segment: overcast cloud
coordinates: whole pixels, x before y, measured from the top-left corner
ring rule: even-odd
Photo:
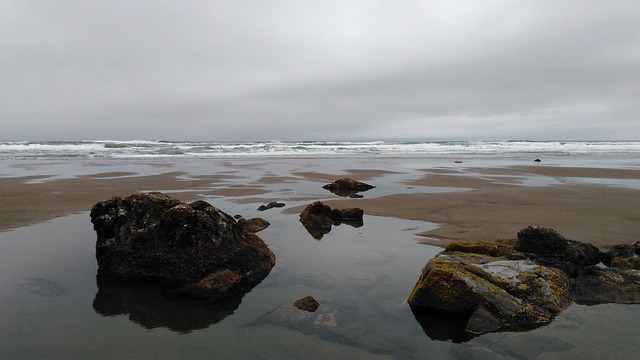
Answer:
[[[516,1],[461,1],[449,0],[427,1],[312,1],[290,0],[271,1],[67,0],[1,0],[0,11],[0,140],[155,139],[192,140],[253,140],[440,139],[640,140],[640,1]]]

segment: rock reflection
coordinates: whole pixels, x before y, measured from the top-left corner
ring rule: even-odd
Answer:
[[[422,328],[425,334],[432,340],[445,341],[451,341],[455,343],[460,343],[467,342],[476,336],[466,331],[466,325],[469,319],[470,315],[443,311],[421,307],[410,307],[415,318]]]
[[[181,333],[187,333],[192,331],[206,328],[221,321],[233,313],[239,306],[245,293],[235,294],[213,303],[209,302],[180,300],[167,297],[164,289],[150,284],[138,283],[126,283],[106,280],[98,276],[98,291],[93,302],[93,309],[102,316],[128,315],[131,321],[149,329],[163,327]]]
[[[317,227],[313,225],[303,224],[305,228],[313,238],[317,240],[322,240],[323,236],[331,231],[331,226],[325,227]],[[338,226],[342,224],[345,224],[355,228],[361,228],[365,223],[361,220],[356,220],[354,221],[339,221],[331,223],[334,226]]]

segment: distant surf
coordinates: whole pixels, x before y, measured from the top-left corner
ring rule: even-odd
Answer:
[[[374,155],[391,156],[499,154],[544,154],[567,155],[604,154],[640,154],[640,141],[449,141],[427,142],[375,141],[365,142],[333,141],[279,141],[233,142],[154,141],[142,140],[119,141],[109,140],[86,140],[82,141],[0,142],[0,159],[27,159],[108,158],[118,159],[127,158],[200,158],[289,156],[303,157],[308,156],[359,156]]]

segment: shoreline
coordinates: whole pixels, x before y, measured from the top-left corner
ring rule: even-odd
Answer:
[[[627,166],[621,168],[545,165],[533,165],[508,159],[509,164],[482,158],[465,158],[465,164],[438,157],[433,159],[399,158],[303,159],[253,159],[210,161],[194,160],[185,164],[169,161],[146,162],[155,171],[133,171],[128,167],[111,160],[109,170],[96,167],[83,168],[81,164],[57,162],[72,169],[57,169],[66,174],[62,178],[46,168],[55,165],[25,161],[19,165],[31,170],[14,176],[0,176],[0,197],[3,203],[0,213],[0,232],[49,220],[72,213],[90,210],[95,203],[117,196],[146,191],[165,191],[184,202],[198,199],[221,198],[232,202],[261,204],[273,200],[297,203],[282,210],[289,214],[300,213],[303,199],[317,198],[331,206],[340,208],[357,207],[364,209],[365,214],[439,223],[438,229],[419,234],[423,243],[444,247],[451,241],[476,241],[515,237],[517,230],[532,224],[553,228],[568,238],[591,243],[603,249],[619,243],[628,243],[640,240],[640,169]],[[377,186],[376,191],[365,192],[362,199],[337,198],[319,187],[341,177],[350,177]],[[297,186],[313,189],[310,193],[291,190]]]

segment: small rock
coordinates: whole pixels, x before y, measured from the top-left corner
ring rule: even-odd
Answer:
[[[358,208],[340,209],[332,209],[328,206],[318,201],[307,206],[300,215],[300,221],[310,234],[317,239],[321,239],[324,234],[330,232],[332,225],[338,225],[342,223],[346,223],[358,228],[363,225],[363,217],[364,211]]]
[[[299,309],[310,312],[315,312],[318,308],[320,305],[312,296],[308,296],[306,297],[298,300],[294,302],[294,306],[298,308]]]
[[[275,202],[271,202],[266,205],[262,205],[256,210],[260,211],[264,211],[275,207],[276,208],[280,208],[285,206],[285,204],[283,203]]]
[[[348,178],[343,178],[338,180],[337,180],[330,184],[324,185],[323,188],[330,191],[338,196],[353,197],[359,198],[363,195],[357,195],[358,192],[363,192],[376,187],[374,186]]]

